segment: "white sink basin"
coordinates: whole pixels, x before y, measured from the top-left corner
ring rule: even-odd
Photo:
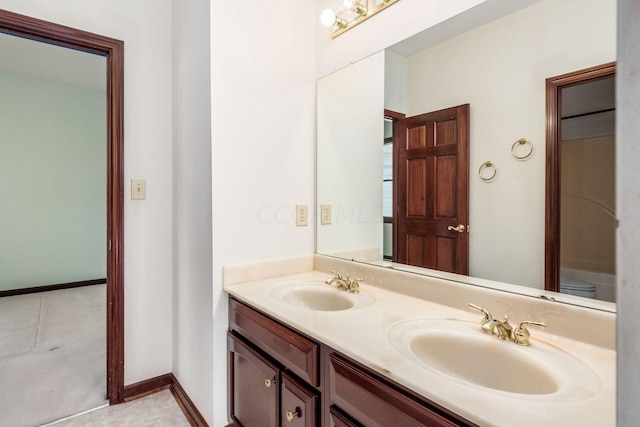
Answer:
[[[321,281],[311,281],[307,282],[287,282],[276,285],[270,289],[269,295],[278,301],[283,302],[295,308],[313,311],[336,311],[351,310],[366,307],[374,303],[376,298],[365,290],[361,289],[359,293],[351,293],[340,290]]]
[[[578,359],[549,343],[532,339],[531,347],[524,347],[481,333],[479,323],[439,318],[426,318],[399,322],[388,331],[388,341],[403,356],[427,370],[468,386],[513,397],[540,400],[549,399],[555,402],[584,400],[596,394],[601,389],[601,381],[594,371]]]
[[[491,340],[483,336],[471,337],[455,333],[436,331],[431,333],[426,333],[416,337],[410,342],[410,349],[416,357],[432,368],[447,374],[485,387],[514,393],[533,394],[546,394],[556,392],[559,387],[558,382],[537,362],[495,339]]]

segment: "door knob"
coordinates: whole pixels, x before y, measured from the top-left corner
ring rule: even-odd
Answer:
[[[455,231],[459,233],[463,233],[465,230],[465,226],[462,224],[457,225],[459,226],[453,226],[449,225],[447,229],[450,231]]]
[[[272,379],[266,378],[264,381],[266,388],[270,388],[272,385],[276,383],[276,381],[275,377]]]

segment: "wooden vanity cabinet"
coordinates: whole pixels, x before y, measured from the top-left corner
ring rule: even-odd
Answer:
[[[320,383],[319,360],[320,346],[316,343],[253,309],[231,298],[229,314],[228,351],[229,374],[228,385],[230,426],[238,427],[320,427],[320,392],[317,387]]]
[[[229,360],[229,416],[232,427],[470,427],[475,425],[397,384],[357,362],[326,346],[320,344],[231,297],[229,308],[229,329],[228,338]]]

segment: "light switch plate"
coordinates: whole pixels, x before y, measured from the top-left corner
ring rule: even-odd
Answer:
[[[308,224],[308,206],[306,205],[296,205],[296,226],[307,226]]]
[[[142,179],[131,179],[131,200],[146,200],[146,180]]]
[[[332,208],[330,204],[322,204],[321,207],[321,225],[328,225],[332,223]]]

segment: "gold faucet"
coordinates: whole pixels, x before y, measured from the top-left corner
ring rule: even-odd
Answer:
[[[484,334],[491,335],[496,335],[503,340],[513,340],[513,328],[509,323],[509,316],[505,315],[502,321],[493,318],[493,317],[489,311],[469,302],[468,307],[474,310],[479,311],[483,314],[483,318],[481,321],[481,330]]]
[[[493,317],[489,311],[472,303],[468,303],[468,307],[474,310],[479,311],[483,314],[483,318],[481,321],[481,330],[484,334],[493,335],[497,335],[499,339],[513,341],[517,344],[525,346],[530,345],[529,339],[530,337],[530,333],[527,328],[527,325],[546,328],[547,324],[543,322],[521,321],[515,331],[509,323],[509,316],[505,315],[502,321],[493,318]]]
[[[337,289],[350,292],[351,293],[359,293],[359,283],[364,279],[355,277],[352,281],[348,274],[344,277],[338,272],[331,270],[329,271],[335,276],[326,280],[325,283],[329,285],[336,284]]]
[[[513,327],[509,323],[509,316],[505,315],[502,321],[496,319],[492,319],[482,325],[481,328],[484,333],[491,335],[497,335],[499,339],[506,340],[513,340]]]

